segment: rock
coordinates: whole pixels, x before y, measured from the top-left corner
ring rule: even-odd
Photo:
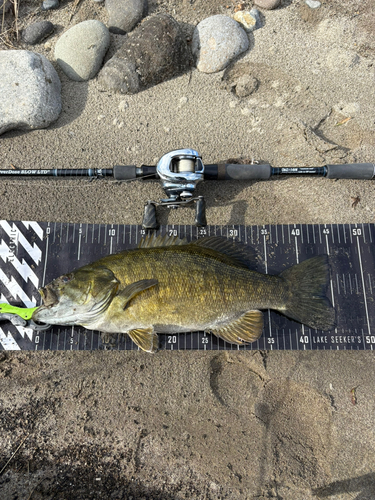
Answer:
[[[116,34],[124,34],[132,30],[137,23],[144,17],[147,15],[148,9],[148,0],[105,0],[105,4],[109,17],[108,25],[109,27],[109,31]]]
[[[239,77],[235,84],[235,91],[237,96],[240,97],[246,97],[252,94],[258,87],[259,83],[257,79],[251,75],[244,75],[240,77]]]
[[[250,11],[239,11],[235,13],[233,17],[236,21],[240,23],[246,31],[253,31],[262,27],[262,24],[259,11],[255,8]]]
[[[246,63],[238,62],[229,66],[224,72],[222,76],[222,87],[231,92],[234,93],[241,98],[249,96],[257,90],[260,84],[260,80],[254,75],[258,75],[257,71],[253,71],[253,63]]]
[[[132,94],[137,93],[140,89],[139,77],[137,72],[135,63],[125,59],[114,56],[105,65],[99,74],[98,80],[99,86],[105,90],[111,90],[125,94]]]
[[[118,108],[120,112],[124,112],[129,106],[128,102],[124,100],[119,103]]]
[[[148,19],[135,29],[116,53],[104,66],[99,74],[98,81],[102,89],[125,93],[135,93],[150,86],[154,85],[180,74],[189,66],[190,58],[185,37],[179,25],[171,16],[164,14],[159,14]]]
[[[321,6],[321,2],[317,0],[305,0],[305,2],[310,8],[315,9],[320,7]]]
[[[280,5],[280,1],[282,0],[255,0],[254,3],[257,6],[263,9],[270,10],[272,10],[276,8]]]
[[[222,87],[231,92],[236,94],[240,98],[246,97],[250,95],[257,90],[259,86],[259,82],[256,77],[249,73],[249,69],[247,65],[239,64],[241,65],[233,65],[225,70],[222,79],[223,84]]]
[[[110,44],[110,35],[108,30],[102,22],[95,20],[88,20],[75,25],[63,34],[56,43],[54,55],[57,62],[66,75],[71,79],[77,81],[85,81],[94,77],[98,72],[100,68],[105,54]]]
[[[224,69],[229,63],[233,59],[243,52],[248,49],[249,43],[248,37],[243,29],[235,20],[223,15],[216,15],[205,19],[198,24],[193,33],[192,46],[192,51],[196,58],[196,65],[198,70],[205,73],[213,73]]]
[[[59,0],[44,0],[42,6],[42,10],[46,10],[57,9],[59,8]]]
[[[61,85],[58,75],[50,62],[42,55],[24,50],[8,50],[0,52],[0,96],[0,134],[12,129],[23,129],[27,130],[47,127],[58,118],[61,111]]]
[[[40,21],[42,22],[37,22],[30,25],[23,30],[22,35],[22,39],[26,44],[34,45],[42,41],[51,34],[53,33],[54,29],[54,25],[49,21]]]

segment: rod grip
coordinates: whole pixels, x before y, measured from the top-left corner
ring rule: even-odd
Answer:
[[[212,165],[205,165],[204,178],[211,180],[265,180],[271,178],[272,167],[268,164],[254,164],[250,165],[236,164],[214,164]]]
[[[362,180],[371,179],[374,177],[375,169],[375,163],[359,163],[357,164],[328,165],[326,165],[327,171],[326,178],[337,179],[364,179]]]
[[[115,180],[130,180],[135,179],[137,178],[136,171],[136,165],[116,165],[114,166],[113,167],[113,176]]]

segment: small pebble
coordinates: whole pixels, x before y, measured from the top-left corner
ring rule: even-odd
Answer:
[[[262,23],[260,17],[260,12],[254,8],[249,11],[239,11],[234,14],[233,18],[242,25],[243,28],[247,31],[253,31],[262,27]]]
[[[42,10],[46,10],[57,9],[59,8],[59,0],[44,0],[42,6]]]
[[[255,0],[254,4],[263,9],[270,10],[272,10],[276,8],[280,5],[280,1],[282,0]]]
[[[129,106],[127,101],[124,100],[120,102],[118,108],[120,112],[124,112],[128,107]]]
[[[104,119],[105,117],[105,115],[101,114],[102,115],[98,115],[98,120],[100,121]]]
[[[321,6],[321,2],[317,0],[305,0],[305,2],[310,8],[315,9],[320,7]]]
[[[54,28],[53,24],[49,21],[42,21],[40,22],[36,22],[30,25],[23,30],[22,35],[22,40],[26,43],[30,45],[34,45],[39,43],[54,32]]]
[[[185,96],[180,98],[178,108],[181,108],[187,104],[188,100],[189,99]]]

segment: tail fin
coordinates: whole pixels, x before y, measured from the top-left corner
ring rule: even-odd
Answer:
[[[285,315],[302,323],[312,328],[324,330],[329,330],[333,328],[335,324],[335,312],[325,295],[326,288],[329,282],[329,273],[328,258],[325,254],[307,260],[288,269],[283,272],[279,275],[289,283],[290,297],[286,305],[286,309],[282,311]]]

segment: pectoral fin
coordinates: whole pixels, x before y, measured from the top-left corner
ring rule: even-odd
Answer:
[[[133,298],[139,293],[154,286],[158,284],[158,279],[145,279],[129,284],[125,288],[118,293],[118,296],[124,298],[124,303],[123,310],[127,307],[128,302]]]
[[[152,329],[136,329],[128,332],[128,334],[134,343],[141,349],[147,352],[151,352],[152,353],[158,351],[158,334],[154,333]]]
[[[226,325],[216,329],[212,329],[211,332],[217,336],[228,342],[240,345],[256,341],[261,336],[263,328],[263,315],[261,311],[257,310],[253,310],[247,312],[238,319],[227,324]]]

